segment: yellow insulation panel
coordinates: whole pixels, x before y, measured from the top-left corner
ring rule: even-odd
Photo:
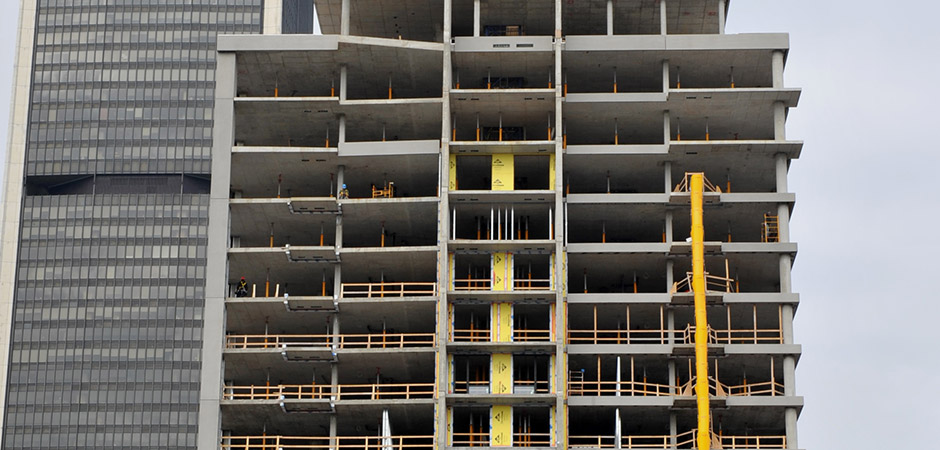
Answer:
[[[509,270],[510,260],[509,253],[494,253],[492,257],[493,274],[492,285],[494,291],[505,291],[510,290]]]
[[[493,324],[495,328],[494,333],[494,342],[512,342],[513,332],[512,303],[497,303],[493,305],[494,313],[494,319]]]
[[[512,354],[492,354],[492,366],[491,391],[495,394],[512,394]]]
[[[498,405],[491,408],[491,446],[496,447],[508,447],[512,446],[512,406]]]
[[[494,154],[492,157],[491,189],[495,191],[509,191],[514,190],[514,158],[512,154]]]

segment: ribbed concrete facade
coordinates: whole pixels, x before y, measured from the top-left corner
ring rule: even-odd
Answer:
[[[708,181],[704,208],[710,432],[712,448],[797,448],[797,417],[803,404],[795,388],[795,365],[802,349],[794,341],[791,322],[800,297],[791,292],[790,270],[796,251],[787,226],[795,197],[787,188],[788,163],[799,156],[803,143],[785,138],[786,115],[801,94],[782,83],[789,38],[784,34],[725,34],[726,0],[555,1],[401,0],[391,1],[317,0],[322,36],[224,36],[219,39],[205,323],[220,325],[204,337],[199,447],[208,449],[339,448],[419,449],[470,447],[611,448],[695,448],[696,417],[689,196],[683,187],[686,173],[704,173]]]

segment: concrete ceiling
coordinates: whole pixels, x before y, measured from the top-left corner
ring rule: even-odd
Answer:
[[[439,159],[436,154],[360,156],[338,157],[335,149],[265,148],[245,148],[235,147],[232,157],[232,190],[241,191],[245,198],[274,198],[277,194],[277,178],[281,175],[281,192],[283,197],[327,197],[336,194],[335,177],[341,164],[345,167],[345,179],[350,193],[351,203],[356,203],[355,199],[371,197],[371,183],[381,187],[386,180],[395,182],[397,197],[436,195],[437,176]]]
[[[338,115],[346,115],[346,136],[348,142],[381,141],[384,129],[388,140],[440,139],[442,99],[406,100],[377,100],[368,105],[341,105],[337,102],[306,98],[285,98],[248,101],[243,98],[235,101],[235,141],[251,146],[292,145],[302,145],[309,141],[311,146],[323,141],[325,127],[337,131]]]
[[[362,43],[340,42],[338,50],[318,51],[241,51],[236,53],[237,63],[237,92],[239,96],[256,97],[273,97],[275,85],[279,88],[279,95],[285,97],[308,96],[330,96],[332,87],[334,97],[339,95],[341,65],[347,65],[347,96],[351,99],[374,98],[387,98],[388,76],[393,73],[392,84],[394,95],[407,98],[428,97],[440,97],[442,70],[442,51],[401,45],[397,41],[385,45]]]
[[[439,0],[400,0],[393,2],[374,0],[356,0],[350,2],[350,34],[357,35],[440,42],[443,38],[443,2]],[[341,0],[315,0],[315,6],[323,34],[336,34],[340,33],[341,13]]]

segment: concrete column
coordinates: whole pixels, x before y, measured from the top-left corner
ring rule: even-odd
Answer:
[[[798,415],[796,408],[787,408],[785,415],[786,419],[786,435],[787,441],[786,449],[798,449],[797,423]]]
[[[779,260],[780,289],[780,293],[792,293],[791,280],[791,258],[789,254],[781,254]]]
[[[789,206],[785,203],[780,203],[777,208],[778,222],[778,232],[779,242],[790,242],[789,229],[789,221],[790,217]]]
[[[607,0],[606,10],[607,26],[607,35],[611,37],[614,33],[614,28],[613,5],[613,0]]]
[[[443,0],[443,35],[442,74],[442,106],[441,151],[439,159],[438,180],[440,204],[438,210],[438,256],[443,259],[438,264],[438,293],[436,329],[437,371],[436,398],[435,409],[437,421],[436,426],[436,439],[439,447],[443,447],[448,438],[447,407],[447,391],[449,379],[448,358],[446,345],[449,334],[448,299],[446,288],[449,284],[450,273],[447,269],[449,217],[449,173],[451,129],[452,124],[451,120],[450,91],[453,87],[452,41],[453,25],[452,0]],[[474,0],[474,36],[479,36],[480,31],[479,14],[479,0]]]
[[[788,156],[783,153],[778,153],[775,160],[776,178],[776,193],[784,193],[788,192]],[[778,236],[780,242],[790,242],[789,229],[789,222],[790,216],[789,205],[785,203],[780,203],[777,205],[778,227]]]
[[[794,309],[791,304],[785,304],[781,306],[781,326],[783,334],[783,340],[784,344],[794,344],[793,325]]]
[[[197,448],[201,450],[218,449],[220,440],[219,419],[223,380],[222,351],[225,340],[225,301],[228,291],[228,267],[227,260],[228,238],[230,234],[230,220],[229,201],[232,145],[234,141],[234,100],[236,92],[236,58],[234,53],[222,52],[217,57],[217,87],[215,92],[214,123],[213,133],[215,137],[212,148],[212,170],[215,175],[211,181],[209,204],[209,221],[211,229],[218,231],[209,235],[207,241],[207,265],[205,280],[205,304],[203,315],[205,322],[202,345],[201,382],[199,401]],[[7,179],[8,183],[23,183],[21,179]],[[5,228],[13,237],[17,234],[15,229]],[[15,257],[4,252],[3,257]],[[18,205],[21,197],[15,199]],[[4,251],[8,248],[4,242]],[[11,153],[18,149],[11,148]]]
[[[667,9],[666,0],[660,0],[660,15],[661,35],[667,35]]]
[[[785,124],[786,122],[786,107],[784,103],[779,101],[774,103],[774,139],[780,141],[786,140]]]
[[[342,214],[337,214],[336,219],[336,227],[335,246],[337,253],[343,248],[343,218]],[[339,193],[345,181],[345,166],[339,165],[337,168],[337,181],[336,192]],[[344,121],[341,120],[341,137],[344,133]],[[337,272],[336,283],[339,283],[339,272]],[[338,264],[336,269],[339,269]],[[339,292],[338,290],[333,292]]]
[[[342,0],[341,5],[341,24],[340,35],[350,35],[350,0]]]
[[[669,110],[663,112],[664,144],[670,144],[671,140],[671,118]],[[666,88],[666,92],[668,92],[668,74],[666,80],[667,85]],[[670,186],[667,190],[667,192],[673,190]],[[668,71],[668,67],[666,70]]]
[[[340,102],[343,102],[347,100],[348,74],[348,69],[347,65],[343,64],[340,68],[340,75],[339,98]]]
[[[670,160],[664,163],[664,183],[665,193],[669,194],[673,191],[672,178],[672,169]]]
[[[338,141],[337,148],[340,144],[345,143],[346,139],[346,119],[344,114],[339,114],[339,124]]]
[[[795,396],[795,357],[791,355],[784,356],[784,365],[783,369],[784,377],[784,394],[787,396]]]
[[[677,421],[677,417],[675,412],[670,412],[670,421],[669,425],[670,431],[669,430],[670,438],[670,448],[677,448],[677,440],[676,436],[678,433]]]
[[[670,332],[669,337],[670,340],[674,339],[675,335],[675,315],[673,309],[668,310],[666,320],[667,320],[666,325]],[[669,286],[670,290],[672,284],[670,281]],[[671,374],[674,378],[675,373]],[[668,278],[672,278],[671,276]]]
[[[282,34],[283,8],[283,0],[264,0],[263,11],[263,34],[268,35]]]
[[[674,241],[673,214],[673,211],[667,211],[665,218],[665,243],[670,244]],[[669,289],[672,282],[668,280],[671,276],[671,271],[670,273],[667,268],[667,280]],[[672,261],[667,262],[667,267],[672,263]]]
[[[669,379],[669,395],[676,395],[676,364],[674,359],[670,359],[668,363]],[[672,335],[670,332],[670,339]]]
[[[664,94],[669,92],[670,69],[669,60],[664,60],[662,67],[663,89]],[[668,121],[666,121],[666,127],[668,132]],[[668,142],[667,138],[664,142]],[[664,113],[668,115],[668,112]]]
[[[479,37],[481,33],[481,0],[474,0],[473,11],[473,23],[474,27],[473,36],[475,37]]]
[[[772,56],[772,65],[773,89],[782,89],[784,86],[784,52],[781,50],[775,50]]]
[[[725,29],[726,17],[727,9],[726,0],[718,0],[718,13],[719,27],[718,34],[725,34]]]
[[[788,192],[788,184],[787,180],[788,172],[788,156],[784,153],[775,154],[776,193],[783,193]]]
[[[330,423],[329,428],[330,436],[331,448],[338,448],[338,442],[336,442],[337,432],[337,419],[335,414],[330,415]]]

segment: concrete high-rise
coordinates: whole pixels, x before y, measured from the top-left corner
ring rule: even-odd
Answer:
[[[791,289],[790,270],[797,246],[789,240],[789,219],[795,197],[787,188],[788,163],[799,156],[803,143],[785,138],[786,115],[801,94],[782,82],[789,38],[784,34],[724,34],[728,3],[724,0],[316,0],[321,36],[223,36],[219,38],[207,262],[199,443],[201,449],[346,448],[421,449],[461,447],[642,448],[797,448],[797,417],[803,404],[795,389],[795,367],[802,348],[794,342],[792,321],[799,298]],[[690,229],[703,216],[704,239]],[[697,198],[705,204],[703,215],[696,215]]]
[[[118,448],[195,448],[200,380],[210,168],[215,86],[216,34],[262,33],[262,27],[280,28],[276,13],[264,19],[265,9],[281,11],[263,0],[22,0],[10,136],[3,197],[2,266],[0,273],[0,331],[2,447],[11,449]],[[313,18],[292,20],[290,29],[299,31]]]

